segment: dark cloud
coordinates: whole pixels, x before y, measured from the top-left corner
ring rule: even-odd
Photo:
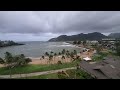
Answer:
[[[97,32],[106,33],[119,32],[120,26],[120,12],[118,11],[0,11],[0,32],[2,36],[2,38],[9,34],[10,35],[14,35],[12,39],[13,39],[15,35],[17,39],[18,37],[14,34],[20,34],[17,36],[23,36],[21,35],[26,34],[28,37],[29,38],[37,39],[46,40],[52,37],[63,34],[69,34],[67,35],[81,33]],[[43,39],[39,38],[42,37]],[[0,37],[1,39],[1,35]],[[27,38],[26,40],[28,40]]]

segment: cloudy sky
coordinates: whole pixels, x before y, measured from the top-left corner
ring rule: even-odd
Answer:
[[[0,40],[5,40],[24,41],[45,41],[51,38],[56,37],[63,34],[70,35],[82,33],[99,32],[100,32],[107,35],[110,33],[113,33],[120,32],[120,11],[0,11]]]

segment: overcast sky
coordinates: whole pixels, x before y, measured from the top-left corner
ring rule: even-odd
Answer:
[[[70,35],[82,33],[99,32],[100,32],[107,35],[110,33],[113,33],[120,32],[120,11],[0,11],[0,40],[5,40],[24,41],[45,41],[51,38],[56,37],[63,34]]]

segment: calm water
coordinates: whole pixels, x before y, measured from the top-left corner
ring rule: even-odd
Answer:
[[[73,45],[63,42],[41,42],[36,41],[32,42],[21,42],[25,44],[26,45],[16,46],[12,46],[8,47],[0,48],[0,57],[4,57],[4,53],[6,52],[10,52],[14,55],[21,54],[25,54],[25,56],[30,57],[39,57],[43,55],[44,55],[45,52],[49,52],[52,51],[57,53],[62,51],[64,49],[71,51],[76,50],[79,52],[80,52],[80,49],[79,49]]]

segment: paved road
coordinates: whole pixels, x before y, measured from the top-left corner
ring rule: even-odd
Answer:
[[[42,72],[37,72],[33,73],[23,74],[19,75],[21,74],[16,74],[12,75],[11,79],[12,78],[28,77],[35,76],[49,74],[56,73],[62,71],[64,71],[72,69],[76,69],[76,67],[70,67],[72,68],[67,68],[55,70],[46,71]],[[9,76],[11,75],[0,75],[0,78],[6,78],[6,79],[11,77]]]

